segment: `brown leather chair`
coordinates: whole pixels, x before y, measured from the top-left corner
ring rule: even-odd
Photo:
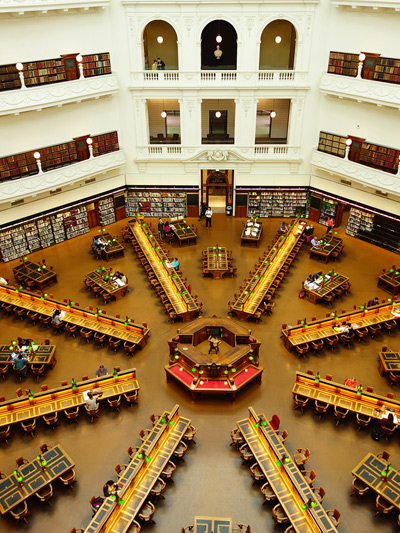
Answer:
[[[67,409],[65,409],[64,412],[69,422],[73,422],[72,421],[78,424],[79,424],[78,415],[79,417],[79,406],[78,406]]]
[[[351,496],[358,495],[356,496],[361,497],[366,494],[369,490],[369,486],[364,483],[359,479],[355,477],[354,476],[352,483],[353,490],[351,494]]]
[[[28,513],[28,507],[26,502],[24,499],[24,501],[9,511],[12,516],[18,521],[23,520],[26,524],[28,523],[26,519],[26,517]]]
[[[121,398],[120,394],[119,396],[112,398],[107,398],[108,403],[111,408],[111,410],[116,410],[120,413]]]
[[[144,522],[149,522],[153,524],[157,523],[152,518],[155,512],[155,507],[153,503],[149,501],[147,501],[142,507],[139,512],[138,514],[138,518]]]
[[[263,503],[275,500],[277,499],[277,497],[274,491],[270,485],[267,481],[260,489],[262,493],[264,496],[264,501]]]
[[[43,415],[43,417],[42,417],[48,427],[51,427],[52,430],[55,431],[55,427],[58,423],[58,412],[56,411],[52,413],[47,415]]]
[[[121,345],[122,344],[122,340],[120,339],[116,339],[112,337],[110,337],[109,340],[109,345],[112,350],[116,353]]]
[[[46,369],[46,365],[32,364],[31,367],[32,372],[35,376],[37,381],[39,381],[40,377],[44,375]]]
[[[48,483],[50,484],[44,486],[43,488],[36,492],[35,493],[36,497],[42,502],[46,502],[50,505],[51,505],[50,500],[52,498],[53,494],[53,488],[51,483]]]
[[[6,426],[3,426],[0,430],[0,442],[5,442],[7,446],[8,444],[8,439],[10,435],[11,431],[10,425]]]
[[[306,406],[309,400],[309,398],[296,394],[294,396],[294,400],[295,406],[294,404],[294,409],[299,409],[302,413],[305,406]]]
[[[93,331],[92,330],[88,330],[84,328],[83,327],[80,331],[81,336],[81,340],[83,340],[87,342],[88,343],[90,343],[90,339],[93,335]]]
[[[34,418],[29,420],[21,422],[21,425],[24,430],[26,434],[30,434],[33,439],[36,428],[36,418]]]
[[[125,400],[129,403],[130,407],[137,403],[138,395],[139,391],[137,390],[132,391],[127,393],[124,393],[124,396]]]

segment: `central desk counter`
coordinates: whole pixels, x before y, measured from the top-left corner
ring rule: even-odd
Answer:
[[[110,399],[119,395],[137,390],[139,390],[139,384],[136,378],[136,369],[129,369],[117,373],[116,376],[108,375],[87,380],[76,383],[75,385],[71,384],[33,394],[30,400],[27,396],[4,401],[0,405],[0,428],[3,427],[64,410],[84,405],[85,403],[82,392],[101,388],[102,394],[98,400]]]
[[[145,223],[135,219],[128,222],[132,234],[150,265],[152,270],[157,278],[176,314],[184,321],[188,321],[200,313],[200,308],[198,304],[191,295],[186,285],[179,274],[172,268],[167,267],[169,260],[151,231],[150,227]]]
[[[42,316],[52,317],[54,306],[65,312],[62,321],[66,323],[97,332],[138,345],[141,348],[145,346],[150,331],[147,327],[136,324],[130,323],[129,324],[118,318],[99,314],[95,312],[82,309],[76,305],[71,305],[47,298],[35,295],[26,291],[18,290],[0,286],[0,302],[35,312]]]
[[[383,376],[390,373],[395,374],[400,374],[400,352],[395,352],[388,351],[384,352],[380,352],[378,355],[379,363],[378,369],[381,375]]]
[[[253,408],[249,406],[249,417],[236,423],[253,455],[271,486],[290,521],[297,533],[333,533],[337,531],[321,504],[317,501],[311,487],[307,483],[298,468],[295,462],[270,424],[264,414],[257,415]],[[308,502],[314,502],[309,507]]]
[[[123,533],[127,532],[153,487],[191,423],[191,420],[179,415],[179,408],[177,404],[171,412],[165,411],[155,425],[138,451],[123,472],[118,481],[122,486],[119,492],[119,501],[111,498],[106,498],[102,505],[86,528],[84,533]]]

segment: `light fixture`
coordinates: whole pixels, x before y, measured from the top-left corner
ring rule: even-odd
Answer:
[[[81,54],[78,54],[76,57],[76,61],[79,63],[81,63],[83,59]]]
[[[276,116],[276,112],[275,111],[271,111],[270,113],[270,117],[273,118],[277,117]]]
[[[277,44],[281,43],[282,40],[281,35],[280,37],[279,35],[275,37],[275,41]]]
[[[89,136],[86,140],[86,142],[88,145],[92,145],[93,141],[94,140],[90,137]]]
[[[346,143],[347,146],[350,147],[352,143],[352,139],[350,138],[348,138],[345,143]]]
[[[41,161],[41,156],[40,152],[37,151],[33,153],[33,155],[36,160],[37,165],[38,169],[38,173],[41,174],[43,173]]]
[[[366,55],[364,53],[360,53],[358,57],[359,61],[362,62],[366,59]]]
[[[93,139],[90,137],[89,136],[86,140],[87,146],[88,144],[89,154],[89,159],[93,158],[93,145],[92,147]]]
[[[16,64],[16,67],[18,71],[22,71],[23,69],[23,64],[19,62]]]
[[[220,118],[221,117],[221,113],[219,110],[215,112],[215,116],[216,118]]]
[[[161,113],[161,117],[165,119],[167,116],[167,114],[165,110],[164,109]]]
[[[347,159],[349,159],[350,146],[352,145],[352,140],[351,138],[347,138],[345,142],[346,145],[344,158]]]
[[[36,160],[40,159],[41,155],[40,152],[36,151],[35,153],[34,151],[34,155],[33,153],[35,159],[38,159]]]
[[[157,38],[157,42],[160,44],[164,43],[163,42],[163,38],[162,36],[158,36]]]
[[[83,69],[83,63],[82,65],[83,59],[81,54],[78,54],[76,57],[76,61],[78,65],[79,72],[80,78],[78,79],[82,79],[84,78]]]
[[[216,37],[216,41],[218,44],[222,42],[222,37],[219,33]]]

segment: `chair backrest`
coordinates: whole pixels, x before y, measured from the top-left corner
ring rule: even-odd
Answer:
[[[390,392],[389,393],[388,391],[387,396],[389,399],[394,399],[394,394]]]
[[[270,422],[271,425],[274,430],[278,430],[280,425],[280,417],[279,419],[278,415],[274,414]]]

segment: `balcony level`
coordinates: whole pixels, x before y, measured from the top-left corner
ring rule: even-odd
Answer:
[[[20,17],[33,12],[37,15],[43,15],[52,14],[56,11],[58,15],[63,14],[69,14],[73,11],[83,13],[88,13],[94,10],[104,9],[110,5],[110,0],[0,0],[0,15],[5,16],[14,16],[16,15]]]
[[[134,90],[142,88],[149,88],[153,89],[162,88],[186,89],[193,88],[214,88],[219,89],[224,88],[247,89],[285,88],[292,89],[308,89],[308,72],[289,70],[262,70],[253,72],[247,71],[245,72],[233,70],[203,70],[195,72],[182,72],[178,70],[167,70],[161,71],[145,70],[131,73],[131,84],[130,89]]]
[[[364,186],[395,195],[400,195],[400,177],[399,172],[397,174],[392,174],[357,163],[344,158],[322,152],[314,149],[312,155],[311,164],[316,168],[320,170],[360,184]]]
[[[73,103],[79,103],[84,100],[97,99],[115,94],[119,90],[117,74],[108,74],[101,76],[97,76],[75,80],[43,85],[32,86],[25,88],[21,88],[9,91],[0,92],[0,116],[13,114],[17,115],[23,112],[38,110],[51,107],[60,107],[66,104]]]
[[[378,13],[379,12],[390,13],[390,14],[394,13],[399,14],[400,12],[400,0],[332,0],[332,5],[337,8],[354,11],[362,11]]]
[[[66,166],[46,171],[33,175],[14,180],[4,182],[0,184],[0,203],[11,202],[27,197],[33,196],[65,186],[74,184],[80,181],[89,179],[101,174],[121,168],[125,163],[125,156],[122,150],[111,152]]]
[[[372,104],[394,108],[400,110],[400,84],[386,83],[378,81],[333,74],[323,73],[321,78],[320,89],[323,94],[333,96],[342,99],[344,98]]]

